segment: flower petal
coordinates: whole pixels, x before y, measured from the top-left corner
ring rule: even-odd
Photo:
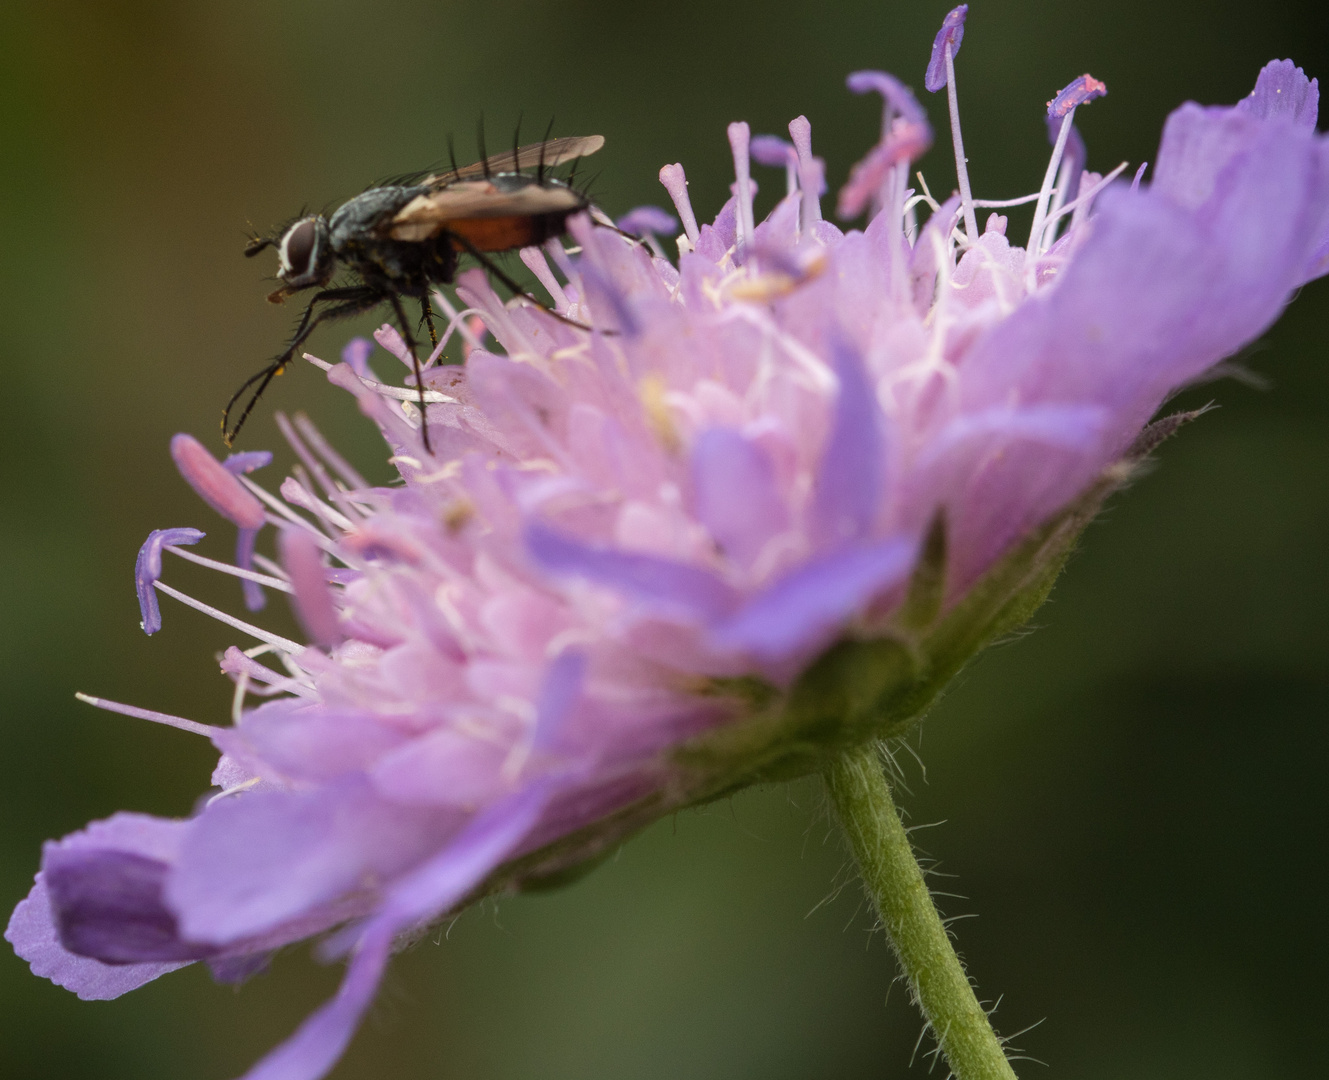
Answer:
[[[433,920],[460,902],[494,867],[511,855],[537,823],[559,785],[556,779],[548,776],[486,810],[471,821],[452,843],[396,885],[365,929],[337,995],[305,1021],[294,1035],[245,1074],[244,1080],[319,1080],[335,1063],[344,1050],[375,993],[396,936],[404,929]]]
[[[722,617],[734,609],[738,602],[738,593],[715,574],[697,567],[654,556],[626,552],[581,542],[535,521],[526,528],[526,546],[536,563],[550,572],[575,576],[612,588],[647,608],[690,621],[705,622]]]
[[[750,566],[768,541],[788,527],[789,513],[780,492],[773,462],[761,446],[730,428],[711,428],[701,433],[694,442],[690,461],[696,515],[725,554],[742,566]]]
[[[166,902],[178,914],[183,935],[194,941],[223,945],[267,932],[355,891],[371,880],[388,880],[406,870],[450,832],[451,817],[436,810],[391,804],[376,794],[363,776],[354,775],[303,792],[255,792],[214,802],[193,823],[175,870],[166,885]]]
[[[843,343],[835,347],[836,357],[835,371],[839,380],[832,429],[817,469],[811,509],[813,534],[823,546],[856,541],[866,537],[874,526],[885,479],[884,443],[879,425],[882,415],[862,362],[857,353]]]
[[[912,565],[917,545],[906,539],[893,539],[869,546],[848,548],[806,564],[784,577],[747,603],[739,612],[713,629],[710,638],[719,649],[745,653],[770,664],[804,655],[826,644],[840,633],[848,618],[865,608],[886,589],[904,580]]]

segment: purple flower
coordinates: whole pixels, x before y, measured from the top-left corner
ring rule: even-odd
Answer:
[[[211,727],[102,703],[205,733],[221,753],[214,797],[186,821],[121,814],[47,846],[38,880],[5,934],[35,971],[88,998],[112,997],[195,959],[224,979],[243,978],[280,945],[338,928],[325,951],[350,958],[341,992],[249,1074],[250,1080],[314,1080],[333,1066],[373,995],[394,941],[486,894],[535,884],[590,860],[656,817],[754,781],[814,771],[849,746],[907,730],[974,651],[1030,614],[1100,499],[1170,426],[1142,431],[1167,395],[1264,331],[1299,284],[1323,271],[1329,254],[1329,152],[1314,130],[1318,87],[1287,61],[1266,66],[1251,97],[1232,109],[1185,105],[1168,119],[1152,185],[1137,189],[1064,167],[1076,107],[1103,90],[1086,76],[1059,95],[1053,148],[1027,246],[1012,245],[1002,215],[958,232],[985,202],[959,195],[940,203],[907,187],[909,164],[931,137],[914,97],[890,76],[858,72],[850,88],[884,95],[882,135],[840,205],[871,214],[864,230],[844,233],[820,217],[822,170],[804,117],[790,124],[791,146],[763,138],[761,160],[789,166],[790,190],[763,222],[753,220],[747,125],[730,126],[737,184],[712,222],[698,225],[681,165],[660,170],[683,227],[677,264],[582,215],[569,222],[578,258],[557,242],[522,253],[570,324],[522,302],[504,306],[477,270],[458,280],[464,312],[437,298],[471,348],[466,366],[425,368],[432,455],[424,449],[415,390],[378,382],[359,343],[326,371],[382,430],[402,485],[373,488],[302,417],[283,428],[304,466],[272,496],[182,435],[171,446],[182,473],[207,503],[250,535],[237,568],[178,549],[201,536],[191,529],[153,533],[140,556],[137,580],[150,633],[158,590],[198,605],[160,580],[163,549],[289,594],[307,646],[217,611],[258,646],[228,651],[221,667],[238,685],[232,725]],[[948,15],[928,72],[959,47],[965,8]],[[277,523],[279,564],[251,554],[254,535]],[[484,347],[473,317],[504,351]]]

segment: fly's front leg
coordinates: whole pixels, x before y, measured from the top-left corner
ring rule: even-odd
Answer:
[[[232,445],[253,409],[273,379],[282,373],[296,351],[308,338],[319,324],[325,320],[356,315],[378,306],[384,299],[383,293],[366,285],[323,290],[313,296],[304,310],[295,332],[286,349],[261,370],[246,380],[230,399],[224,408],[221,422],[223,441],[227,447]],[[228,426],[231,410],[250,387],[256,387],[233,427]],[[321,302],[333,305],[315,314],[315,306]]]

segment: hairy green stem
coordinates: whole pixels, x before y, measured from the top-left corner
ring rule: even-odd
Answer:
[[[1015,1080],[1015,1074],[985,1013],[978,1001],[930,895],[894,803],[876,747],[871,745],[847,753],[824,773],[827,788],[862,875],[915,998],[957,1080]]]

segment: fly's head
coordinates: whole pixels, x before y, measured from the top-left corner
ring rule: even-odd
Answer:
[[[256,240],[246,248],[245,255],[252,256],[268,247],[277,247],[279,259],[278,278],[283,285],[268,296],[269,302],[280,303],[290,294],[310,288],[324,286],[330,281],[335,270],[336,257],[332,249],[328,221],[321,214],[302,218],[290,225],[280,237]]]

